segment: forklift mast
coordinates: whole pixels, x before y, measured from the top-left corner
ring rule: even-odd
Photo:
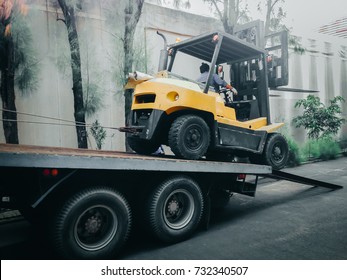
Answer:
[[[266,60],[268,83],[269,88],[274,89],[278,87],[288,85],[289,76],[288,73],[288,34],[287,30],[278,32],[265,36],[263,21],[257,20],[243,25],[239,25],[234,28],[234,35],[239,38],[266,50],[267,54]],[[241,89],[249,89],[259,77],[259,70],[257,65],[252,61],[245,61],[236,65],[231,65],[231,80]]]

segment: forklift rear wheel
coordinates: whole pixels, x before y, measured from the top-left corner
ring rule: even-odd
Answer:
[[[203,197],[200,189],[197,183],[188,177],[184,176],[176,176],[166,180],[155,189],[149,200],[149,210],[147,219],[150,225],[150,229],[155,236],[164,242],[173,243],[186,239],[195,231],[200,221],[203,210]]]
[[[172,124],[170,129],[168,138],[170,147],[174,154],[179,157],[187,159],[198,159],[204,156],[206,153],[210,143],[210,130],[208,126],[205,121],[201,117],[194,115],[185,115],[177,118]]]
[[[53,237],[52,242],[58,254],[65,258],[80,259],[103,259],[112,257],[117,254],[127,239],[130,231],[131,219],[130,207],[124,197],[112,188],[104,187],[91,187],[72,196],[58,211],[51,228]]]
[[[274,134],[270,134],[268,138],[264,149],[263,158],[265,164],[272,166],[273,169],[278,170],[284,168],[287,162],[289,155],[289,151],[288,144],[286,140],[281,134],[275,133]]]
[[[127,140],[130,147],[133,150],[137,153],[139,154],[148,155],[152,154],[157,151],[160,145],[156,143],[147,140],[137,139],[132,137],[128,137]]]

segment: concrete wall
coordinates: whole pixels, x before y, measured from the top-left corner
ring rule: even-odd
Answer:
[[[39,85],[36,91],[30,94],[22,95],[17,88],[16,95],[16,101],[19,121],[18,126],[20,144],[69,147],[77,147],[76,131],[74,125],[72,84],[69,48],[66,27],[62,21],[57,21],[57,17],[62,18],[62,14],[48,1],[42,0],[38,1],[31,1],[29,13],[26,18],[32,32],[36,58],[39,63]],[[116,104],[118,100],[113,96],[114,88],[111,77],[110,64],[104,49],[111,49],[108,36],[99,30],[104,30],[105,21],[96,5],[85,5],[89,13],[80,13],[78,19],[79,38],[81,50],[83,72],[88,68],[90,72],[89,76],[92,80],[96,74],[102,74],[102,80],[98,81],[103,87],[103,96],[105,107],[92,118],[88,118],[86,122],[91,123],[95,118],[99,119],[102,125],[109,126],[120,126],[123,122],[123,114]],[[111,131],[108,131],[107,148],[123,149],[122,141],[112,139]],[[5,142],[3,131],[0,131],[0,141]],[[44,117],[55,118],[68,121],[59,121],[48,119]],[[28,116],[21,113],[27,113],[43,117],[37,117]],[[26,122],[44,122],[50,124],[35,124]],[[90,144],[93,148],[93,139],[89,136]]]
[[[69,147],[77,147],[76,133],[74,125],[72,84],[66,26],[56,18],[62,16],[58,9],[47,0],[30,0],[30,13],[26,18],[32,31],[37,57],[40,63],[39,86],[36,91],[28,95],[24,95],[16,91],[16,101],[18,113],[19,140],[21,144]],[[78,14],[78,24],[84,82],[88,80],[98,85],[104,105],[95,115],[87,118],[87,123],[92,123],[96,118],[105,128],[124,126],[124,98],[122,94],[122,85],[119,80],[122,48],[118,37],[123,33],[124,19],[122,1],[83,1],[83,11]],[[325,101],[334,96],[342,94],[347,101],[347,59],[341,57],[341,50],[346,54],[346,41],[338,41],[331,37],[314,39],[302,38],[303,45],[310,50],[301,56],[291,51],[289,59],[289,87],[318,90],[318,95]],[[160,51],[163,45],[163,39],[156,34],[157,29],[165,34],[170,44],[178,38],[182,40],[203,33],[221,29],[220,23],[214,19],[191,14],[150,4],[145,4],[142,16],[137,28],[135,44],[138,51],[137,55],[143,60],[144,70],[151,75],[157,71]],[[298,112],[293,106],[298,99],[305,97],[308,93],[300,93],[277,91],[271,91],[270,101],[272,121],[286,121],[289,131],[297,140],[305,140],[305,131],[294,129],[290,124],[292,119]],[[124,135],[113,129],[107,129],[107,139],[102,149],[124,150]],[[193,79],[198,78],[200,62],[181,58],[177,71]],[[115,10],[113,25],[109,24],[104,3],[112,6]],[[59,119],[59,121],[20,114],[25,113]],[[92,137],[88,136],[89,148],[97,148]],[[0,130],[0,142],[5,143],[3,130],[1,125]],[[345,103],[343,114],[347,114],[347,103]],[[45,122],[50,124],[37,124],[29,122]],[[347,135],[346,126],[342,134]]]
[[[172,44],[176,42],[177,39],[182,40],[204,33],[210,32],[216,30],[222,30],[222,28],[218,21],[212,18],[204,17],[198,15],[187,13],[172,9],[165,8],[155,5],[147,4],[144,8],[144,12],[138,27],[138,32],[144,32],[144,39],[146,43],[148,58],[148,72],[151,74],[155,73],[158,69],[160,51],[163,47],[163,39],[156,34],[157,29],[166,36],[168,44]],[[174,71],[180,72],[181,74],[194,79],[200,75],[199,70],[200,62],[197,61],[188,57],[182,58],[176,57],[180,60],[175,61]]]
[[[294,108],[296,102],[300,99],[307,97],[308,94],[313,94],[320,97],[321,101],[327,105],[332,98],[339,95],[343,96],[346,102],[342,104],[343,111],[343,115],[347,120],[347,53],[346,51],[347,41],[336,37],[318,34],[312,34],[311,38],[299,38],[303,46],[306,50],[304,54],[295,53],[291,48],[289,52],[289,83],[287,87],[297,89],[306,90],[309,92],[295,92],[271,91],[271,96],[270,100],[272,116],[272,121],[284,121],[287,125],[288,132],[297,140],[302,143],[306,138],[306,133],[304,129],[297,129],[293,127],[292,120],[295,116],[302,112],[302,110]],[[344,125],[339,136],[347,138],[347,125]]]
[[[23,95],[16,89],[16,102],[18,115],[19,144],[70,147],[77,147],[76,131],[74,125],[72,84],[69,47],[66,28],[62,21],[57,21],[57,16],[63,18],[60,9],[47,0],[31,0],[29,4],[29,13],[26,18],[32,32],[34,45],[39,63],[39,86],[34,93]],[[122,85],[119,81],[120,72],[122,47],[119,38],[123,33],[124,18],[122,2],[111,0],[99,2],[99,1],[83,1],[83,10],[78,15],[78,22],[79,40],[81,49],[82,69],[84,82],[88,79],[98,85],[102,94],[103,106],[97,113],[86,120],[89,125],[96,119],[106,128],[124,126],[124,99],[122,91]],[[160,50],[163,45],[162,39],[155,33],[158,29],[166,35],[169,43],[174,43],[177,37],[184,39],[205,32],[216,29],[216,21],[210,18],[202,17],[150,4],[145,4],[142,16],[138,25],[136,33],[135,45],[138,50],[141,59],[146,58],[145,65],[149,73],[153,73],[157,70]],[[107,129],[107,138],[102,149],[124,150],[124,134],[112,129]],[[113,25],[109,24],[106,14],[107,5],[111,5],[115,10]],[[89,148],[96,148],[93,136],[88,136]],[[2,124],[0,130],[0,142],[5,143]],[[187,64],[182,62],[182,69],[187,69]],[[55,118],[60,120],[48,119],[43,117]],[[37,117],[31,116],[25,114],[31,114]]]

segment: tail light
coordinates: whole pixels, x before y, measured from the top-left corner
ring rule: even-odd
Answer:
[[[46,177],[55,177],[59,175],[59,170],[57,169],[43,169],[42,174]]]

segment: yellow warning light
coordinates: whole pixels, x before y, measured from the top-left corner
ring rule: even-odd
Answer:
[[[181,42],[181,40],[178,36],[176,39],[176,43]]]

